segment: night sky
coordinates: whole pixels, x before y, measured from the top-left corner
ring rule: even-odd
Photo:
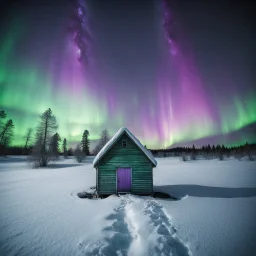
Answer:
[[[62,138],[66,137],[70,143],[80,141],[84,130],[89,129],[92,141],[98,139],[102,129],[107,128],[112,136],[122,126],[128,127],[147,147],[154,148],[205,143],[222,143],[230,145],[248,142],[256,142],[256,123],[255,32],[253,32],[253,1],[219,1],[177,0],[169,1],[133,0],[35,1],[0,1],[0,108],[4,109],[15,125],[14,145],[20,145],[28,127],[35,128],[40,114],[50,107],[57,118],[59,125],[58,132]]]

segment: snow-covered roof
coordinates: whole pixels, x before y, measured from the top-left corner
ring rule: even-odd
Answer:
[[[127,128],[123,127],[118,130],[118,131],[107,143],[100,151],[95,158],[93,162],[93,167],[95,167],[95,166],[100,160],[111,148],[121,136],[125,133],[126,133],[131,140],[138,146],[153,164],[155,166],[157,166],[157,162],[151,152],[144,147],[140,142]]]

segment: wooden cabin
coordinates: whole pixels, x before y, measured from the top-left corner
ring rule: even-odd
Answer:
[[[113,137],[102,149],[97,155],[93,163],[93,167],[96,168],[96,183],[97,195],[99,196],[122,193],[127,193],[149,195],[153,194],[153,168],[157,166],[157,162],[154,158],[150,151],[146,149],[134,135],[126,128],[121,128]]]

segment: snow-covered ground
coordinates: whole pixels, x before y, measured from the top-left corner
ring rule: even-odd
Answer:
[[[192,162],[183,162],[176,158],[166,158],[158,159],[158,166],[154,170],[154,178],[155,190],[165,192],[182,199],[177,201],[130,195],[118,196],[113,195],[105,199],[79,199],[76,194],[95,185],[95,172],[92,166],[92,157],[82,164],[77,164],[74,159],[62,160],[47,168],[37,169],[30,169],[23,157],[9,157],[5,159],[0,159],[0,255],[139,255],[256,255],[256,162],[229,160],[224,161],[212,160],[200,160]]]

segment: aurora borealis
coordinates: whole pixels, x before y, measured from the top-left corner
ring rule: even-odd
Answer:
[[[46,0],[39,0],[36,4],[31,1],[14,1],[4,7],[5,15],[1,20],[0,63],[0,106],[15,123],[15,138],[13,144],[20,145],[28,128],[35,128],[39,115],[50,107],[56,116],[59,126],[58,132],[62,138],[66,137],[69,142],[80,141],[84,130],[89,129],[92,141],[98,139],[102,129],[107,128],[112,136],[122,126],[129,128],[143,143],[152,148],[171,146],[213,136],[224,136],[236,131],[238,135],[228,143],[256,142],[256,133],[238,133],[246,127],[256,123],[256,95],[255,76],[253,72],[253,34],[247,7],[238,1],[222,1],[216,4],[205,1],[162,1],[95,0],[63,1],[53,4]]]

